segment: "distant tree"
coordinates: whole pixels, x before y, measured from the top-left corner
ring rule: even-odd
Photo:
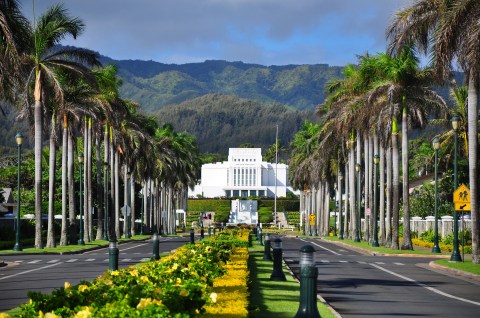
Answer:
[[[240,148],[255,148],[256,146],[252,143],[244,143],[242,144],[241,144],[237,147]]]

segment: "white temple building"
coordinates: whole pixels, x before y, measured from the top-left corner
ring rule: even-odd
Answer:
[[[200,195],[207,198],[224,197],[239,197],[246,198],[250,196],[263,197],[274,197],[276,192],[278,197],[285,197],[288,192],[298,193],[291,188],[288,183],[288,165],[262,162],[261,148],[229,148],[229,152],[228,161],[202,165],[201,172],[201,181],[193,190],[189,190],[189,197],[196,197]]]

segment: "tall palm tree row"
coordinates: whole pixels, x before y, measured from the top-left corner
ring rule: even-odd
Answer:
[[[318,114],[322,116],[322,129],[318,131],[315,137],[318,141],[314,152],[322,156],[311,155],[306,158],[300,157],[300,163],[291,162],[292,184],[300,176],[311,184],[317,183],[317,177],[322,175],[325,180],[332,180],[339,169],[327,169],[333,166],[342,166],[346,163],[349,178],[350,218],[352,231],[348,232],[351,238],[360,231],[357,218],[361,217],[358,199],[364,193],[364,203],[363,215],[368,216],[367,209],[373,211],[373,153],[379,154],[381,148],[385,148],[385,160],[381,160],[380,172],[387,176],[387,185],[383,181],[382,186],[387,189],[386,205],[382,204],[380,214],[382,218],[380,229],[381,242],[395,249],[399,249],[398,230],[400,193],[399,184],[400,168],[399,170],[398,121],[402,122],[402,164],[404,190],[403,207],[404,228],[402,249],[412,249],[409,226],[410,220],[408,205],[408,127],[424,127],[427,121],[427,114],[445,115],[446,102],[429,87],[432,80],[430,69],[420,69],[412,48],[406,48],[397,58],[384,54],[361,56],[357,67],[349,65],[344,70],[345,79],[330,83],[327,89],[329,93],[325,103],[320,107]],[[393,199],[390,194],[389,178],[393,174]],[[303,177],[305,171],[313,173],[314,177]],[[370,228],[377,225],[376,220],[371,219]],[[355,167],[363,164],[364,168],[356,172]],[[363,188],[356,189],[357,182],[363,184]],[[373,232],[366,232],[365,239],[369,238]],[[318,164],[324,167],[320,169],[324,174],[318,173]],[[298,149],[293,145],[293,153],[298,153]],[[388,222],[384,225],[386,216]],[[356,147],[356,159],[354,153]]]
[[[102,239],[106,216],[104,208],[108,207],[111,215],[119,212],[111,206],[111,202],[119,202],[120,185],[117,166],[123,165],[132,171],[131,193],[132,225],[139,214],[135,213],[136,184],[144,185],[149,184],[148,180],[154,179],[156,184],[164,184],[164,208],[167,232],[174,232],[175,225],[174,198],[177,192],[195,184],[200,163],[196,139],[185,133],[176,134],[171,127],[168,138],[158,139],[159,127],[154,119],[140,114],[138,105],[120,98],[118,89],[121,84],[114,66],[101,67],[97,53],[86,49],[60,46],[62,40],[69,36],[75,38],[81,34],[85,26],[81,20],[70,15],[62,5],[54,5],[31,24],[21,13],[16,0],[0,1],[0,31],[2,39],[0,43],[0,92],[2,99],[13,103],[22,94],[21,117],[28,119],[34,131],[35,145],[35,248],[43,248],[41,232],[42,200],[42,149],[45,132],[50,139],[48,225],[47,246],[52,247],[56,244],[53,228],[55,194],[56,152],[59,145],[57,136],[62,133],[61,153],[62,178],[62,226],[60,237],[60,245],[76,243],[78,230],[76,219],[79,212],[85,217],[84,238],[87,242],[93,239],[93,225],[90,213],[95,205],[98,212],[97,237]],[[74,159],[80,152],[84,152],[85,188],[83,211],[78,211],[78,196],[74,185],[78,182],[73,171],[78,164]],[[101,173],[101,166],[110,167],[107,172],[115,172],[111,192],[114,196],[110,203],[107,199],[109,193],[103,193],[102,179],[110,177]],[[119,215],[109,220],[118,225]],[[102,139],[105,151],[103,157],[100,149]],[[95,188],[93,174],[95,169],[97,174]],[[122,157],[117,150],[124,150]],[[103,132],[105,138],[99,138]]]
[[[478,25],[478,17],[480,13],[480,2],[475,0],[417,0],[409,7],[397,13],[387,31],[389,42],[388,51],[392,54],[397,54],[405,47],[413,45],[419,50],[429,56],[438,81],[445,82],[451,78],[452,63],[456,61],[461,69],[465,72],[468,89],[468,104],[467,108],[469,181],[471,197],[472,241],[472,263],[480,264],[480,235],[478,203],[478,105],[480,66],[480,29]]]

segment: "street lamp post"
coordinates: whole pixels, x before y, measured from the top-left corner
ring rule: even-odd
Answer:
[[[360,192],[361,188],[360,179],[361,167],[359,163],[357,163],[355,167],[355,169],[357,173],[357,200],[356,222],[355,237],[354,242],[360,242],[359,232],[360,224],[361,224],[360,219],[360,197],[361,199]]]
[[[79,202],[80,212],[80,220],[79,225],[80,227],[79,232],[79,236],[78,245],[85,245],[83,235],[84,235],[83,230],[83,220],[82,216],[83,210],[82,185],[82,166],[84,161],[84,157],[83,153],[80,153],[78,157],[79,166],[80,170],[80,189],[79,194],[80,198]]]
[[[144,197],[145,195],[142,190],[141,196],[142,200],[141,201],[142,206],[141,209],[141,214],[140,231],[140,235],[143,235],[143,229],[144,213]]]
[[[343,173],[340,169],[339,174],[339,188],[338,186],[339,192],[339,235],[339,239],[342,240],[344,239],[344,229],[343,225],[342,208],[342,189]]]
[[[17,172],[18,170],[17,183],[17,203],[16,236],[16,242],[13,249],[15,251],[22,251],[22,247],[20,241],[20,209],[21,205],[20,192],[20,187],[21,165],[21,146],[23,142],[23,137],[21,133],[16,134],[16,140],[18,152],[18,167]]]
[[[375,247],[379,247],[378,238],[377,219],[378,215],[379,195],[378,177],[379,173],[379,166],[378,168],[380,158],[378,154],[375,154],[373,159],[374,163],[374,184],[375,188],[374,205],[373,235],[372,246]]]
[[[130,215],[131,211],[130,192],[130,188],[131,176],[129,167],[127,167],[127,179],[125,183],[125,185],[127,188],[126,195],[127,193],[127,205],[125,208],[125,215],[126,229],[125,238],[128,239],[132,236],[130,235],[131,227],[131,222],[130,224],[131,217]]]
[[[458,130],[459,118],[457,114],[452,117],[452,126],[454,133],[454,192],[458,187],[458,183],[457,164],[458,160],[457,156],[458,152]],[[459,250],[458,237],[458,218],[457,211],[458,210],[454,209],[454,234],[453,249],[452,254],[450,260],[452,262],[458,262],[462,261]]]
[[[434,181],[435,179],[434,186],[434,196],[435,194],[434,203],[434,211],[435,217],[434,232],[434,244],[432,249],[432,253],[441,253],[441,251],[439,247],[438,236],[438,150],[440,146],[439,138],[435,137],[433,141],[433,147],[435,152],[434,169],[435,169],[434,174],[435,172]]]

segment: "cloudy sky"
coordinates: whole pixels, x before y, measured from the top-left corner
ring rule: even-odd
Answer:
[[[395,11],[409,4],[412,0],[63,0],[64,4],[71,14],[82,19],[86,26],[84,33],[76,40],[67,39],[62,43],[88,48],[115,59],[137,59],[180,64],[215,59],[272,65],[325,63],[340,66],[356,62],[356,54],[375,53],[385,50],[385,29]],[[23,12],[29,19],[33,20],[32,2],[35,2],[35,14],[38,18],[52,4],[62,3],[62,0],[20,0]]]

